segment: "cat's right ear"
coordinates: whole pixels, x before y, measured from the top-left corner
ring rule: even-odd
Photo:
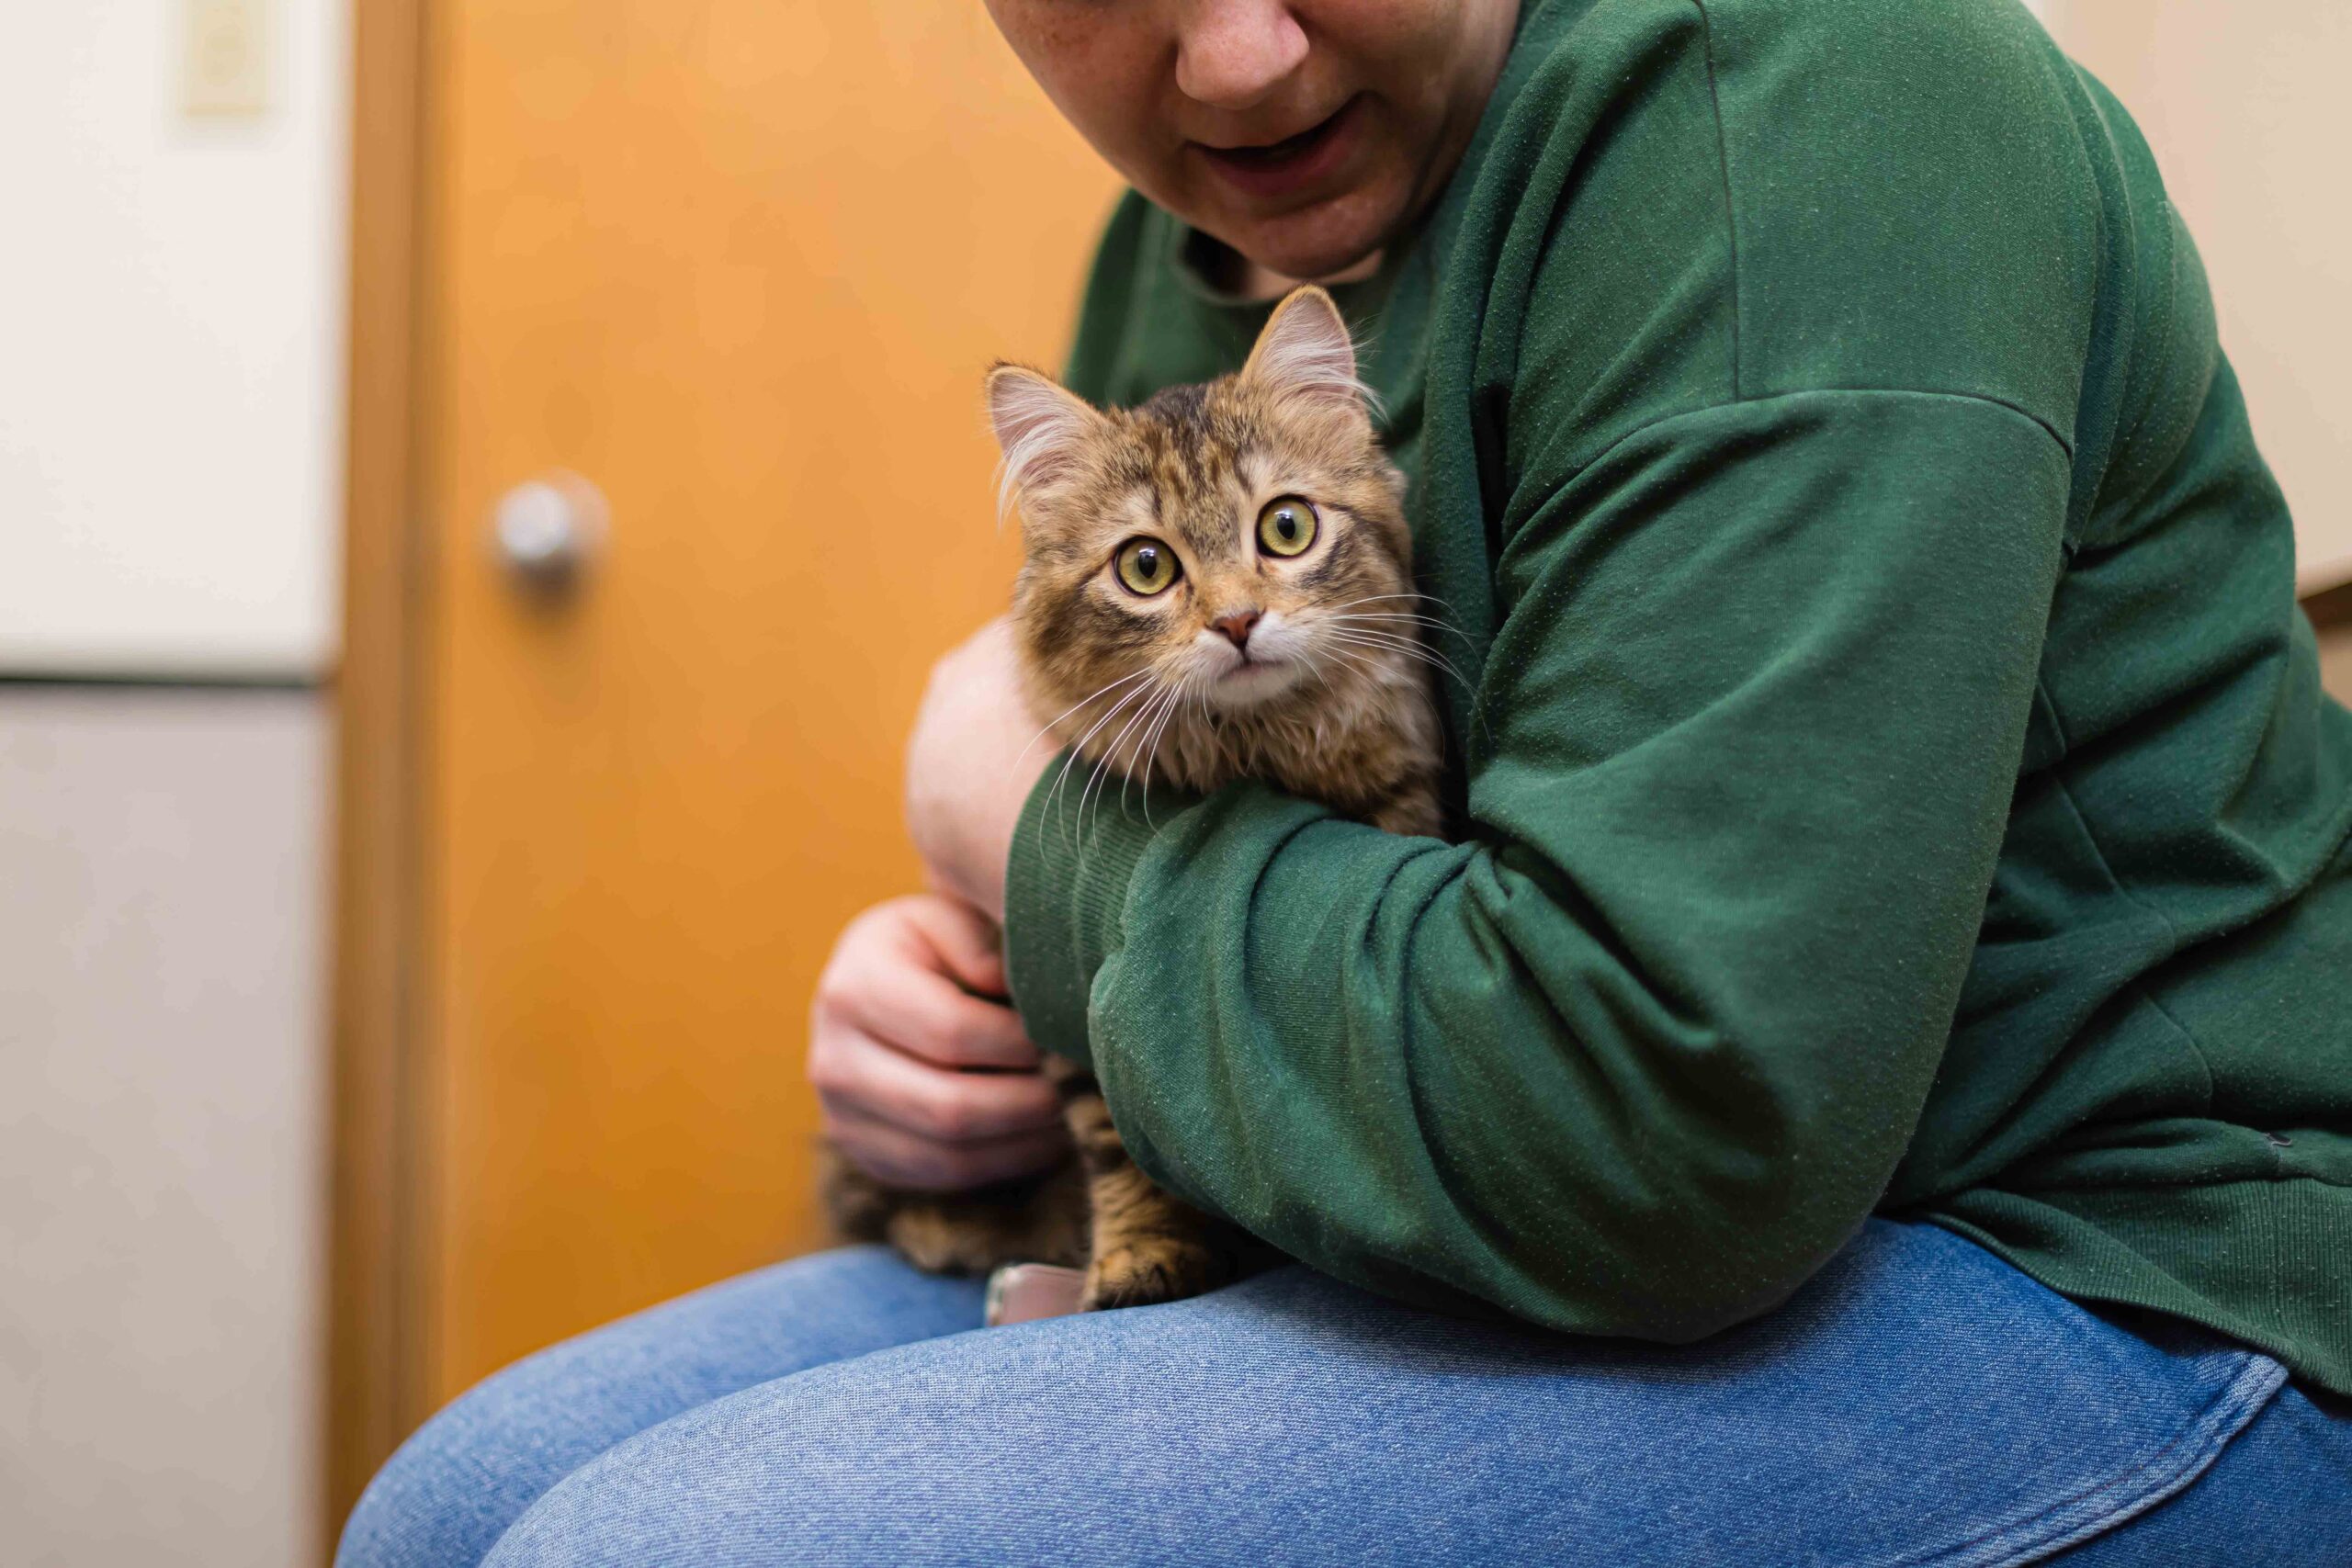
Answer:
[[[989,417],[1002,455],[1001,494],[1002,510],[1010,510],[1024,496],[1070,472],[1103,417],[1089,404],[1042,374],[1020,366],[1001,364],[991,369],[985,383]]]
[[[1323,288],[1309,285],[1295,288],[1274,308],[1239,375],[1283,400],[1342,410],[1363,417],[1377,413],[1376,400],[1359,377],[1355,349],[1347,322],[1335,301]]]

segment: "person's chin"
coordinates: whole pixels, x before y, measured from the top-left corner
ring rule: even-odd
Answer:
[[[1356,182],[1331,194],[1285,211],[1267,212],[1224,197],[1204,205],[1208,209],[1181,216],[1261,266],[1286,277],[1309,280],[1327,279],[1352,268],[1390,242],[1404,221],[1405,192],[1389,187],[1397,182],[1376,178]]]

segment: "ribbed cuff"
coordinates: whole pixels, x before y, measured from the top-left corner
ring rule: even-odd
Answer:
[[[1125,908],[1136,865],[1151,844],[1192,799],[1170,791],[1108,788],[1087,801],[1082,815],[1073,800],[1078,770],[1057,797],[1054,784],[1063,770],[1059,760],[1047,768],[1027,800],[1016,828],[1007,868],[1005,951],[1012,996],[1032,1040],[1044,1049],[1092,1066],[1088,1030],[1089,999],[1096,973],[1124,942]]]

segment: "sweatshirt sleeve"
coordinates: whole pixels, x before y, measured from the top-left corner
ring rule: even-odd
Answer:
[[[1012,852],[1009,937],[1016,996],[1041,1044],[1092,1062],[1136,1159],[1153,1177],[1340,1278],[1430,1305],[1489,1305],[1558,1330],[1683,1340],[1775,1305],[1851,1235],[1900,1160],[1948,1035],[2014,786],[2066,508],[2067,454],[2041,423],[1992,400],[1929,392],[1812,391],[1738,401],[1668,417],[1629,434],[1524,508],[1498,570],[1501,617],[1472,718],[1482,731],[1464,843],[1393,837],[1258,785],[1091,814],[1082,833],[1036,792]]]

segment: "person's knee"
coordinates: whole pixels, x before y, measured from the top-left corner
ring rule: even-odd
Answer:
[[[1051,1489],[1035,1486],[1036,1465],[998,1422],[977,1411],[967,1380],[929,1359],[819,1371],[707,1405],[625,1442],[558,1483],[502,1537],[483,1568],[720,1568],[872,1562],[904,1564],[1032,1560],[1054,1552],[1071,1519]]]
[[[787,1472],[761,1473],[760,1446],[743,1449],[707,1433],[697,1435],[662,1429],[632,1440],[565,1478],[531,1506],[499,1540],[482,1568],[661,1568],[671,1563],[721,1568],[755,1561],[766,1565],[830,1560],[795,1518],[807,1490]],[[744,1506],[744,1493],[757,1494],[755,1506]]]
[[[527,1414],[516,1410],[510,1374],[490,1379],[447,1406],[410,1437],[372,1479],[343,1528],[335,1568],[473,1568],[508,1526],[553,1478],[533,1463]]]
[[[472,1532],[461,1475],[471,1468],[466,1455],[469,1424],[444,1422],[447,1411],[409,1438],[372,1479],[344,1526],[335,1559],[336,1568],[471,1568],[490,1543],[486,1540],[469,1556],[466,1539]]]
[[[811,1256],[711,1288],[525,1359],[477,1386],[420,1429],[376,1478],[346,1525],[338,1562],[345,1568],[471,1568],[544,1492],[613,1446],[710,1401],[818,1366],[961,1330],[978,1316],[978,1284],[919,1275],[883,1248],[858,1248]]]
[[[591,1568],[605,1563],[619,1568],[655,1568],[673,1562],[695,1562],[723,1568],[734,1559],[711,1553],[705,1540],[709,1527],[677,1487],[599,1462],[568,1478],[540,1499],[500,1538],[481,1568]]]

